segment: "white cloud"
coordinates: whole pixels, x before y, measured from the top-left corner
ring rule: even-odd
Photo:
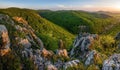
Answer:
[[[84,5],[83,8],[91,8],[95,6],[92,5]]]
[[[66,8],[64,5],[60,4],[58,5],[57,6],[57,7],[62,8]]]

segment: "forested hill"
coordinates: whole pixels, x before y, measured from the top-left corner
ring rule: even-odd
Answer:
[[[71,45],[74,38],[74,35],[70,33],[66,30],[59,26],[41,17],[36,11],[36,10],[25,9],[15,8],[10,8],[6,9],[0,9],[0,13],[3,13],[7,15],[11,16],[11,18],[15,17],[22,18],[27,21],[30,26],[35,30],[35,32],[37,35],[38,36],[41,38],[44,43],[46,48],[50,50],[54,50],[58,47],[58,43],[59,39],[62,39],[65,43],[66,48],[69,48]]]
[[[59,11],[41,10],[22,9],[18,8],[9,8],[7,9],[0,9],[0,13],[3,13],[8,15],[12,17],[10,18],[17,17],[21,17],[28,22],[29,25],[34,29],[36,34],[42,39],[44,43],[46,48],[48,49],[55,50],[57,48],[58,44],[58,40],[61,39],[65,42],[65,44],[66,48],[70,48],[70,47],[72,44],[74,37],[74,33],[75,35],[77,34],[82,31],[82,32],[86,32],[102,34],[109,34],[114,36],[115,34],[119,32],[120,26],[118,18],[115,18],[117,17],[113,15],[115,14],[109,15],[108,13],[100,12],[95,12],[77,11],[69,11],[71,10],[65,11],[66,10]]]
[[[106,35],[106,31],[111,29],[112,29],[112,30],[108,33],[111,34],[110,32],[113,30],[112,27],[113,26],[114,28],[114,25],[118,24],[118,19],[115,17],[113,17],[114,13],[113,15],[109,15],[109,13],[103,12],[98,12],[100,11],[96,12],[92,12],[80,11],[64,11],[66,10],[60,11],[52,11],[48,10],[44,11],[46,10],[43,11],[39,10],[40,15],[50,21],[66,29],[71,32],[71,33],[76,34],[80,31],[94,33],[100,33],[98,34],[105,33]]]

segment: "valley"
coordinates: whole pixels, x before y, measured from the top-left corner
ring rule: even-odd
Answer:
[[[120,14],[119,13],[115,13],[105,12],[103,11],[91,12],[79,10],[57,10],[59,11],[43,10],[24,9],[22,8],[9,8],[5,9],[0,9],[0,70],[119,70],[120,68],[120,16],[115,16]]]

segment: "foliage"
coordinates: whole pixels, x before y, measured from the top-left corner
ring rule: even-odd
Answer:
[[[26,58],[22,60],[22,62],[24,66],[22,67],[24,67],[23,70],[38,70],[36,66],[34,65],[33,61],[28,58]]]
[[[16,56],[14,52],[11,52],[6,55],[1,57],[0,58],[0,69],[3,70],[21,70],[21,67],[20,64],[21,66],[20,61],[19,57]]]
[[[116,21],[118,21],[117,19],[109,15],[105,14],[100,14],[96,12],[92,13],[83,11],[38,11],[42,17],[43,17],[60,26],[66,29],[70,32],[74,34],[76,34],[81,31],[85,32],[96,33],[100,33],[104,32],[107,27],[112,24],[117,23]],[[82,26],[86,26],[86,28],[81,29],[80,27]]]
[[[94,42],[93,49],[94,49],[103,54],[106,54],[108,56],[114,53],[115,53],[115,51],[117,48],[115,41],[113,37],[109,35],[101,35],[99,38],[99,40],[97,40]]]
[[[110,36],[101,36],[100,38],[100,42],[104,48],[110,48],[114,46],[112,45],[115,41],[114,38],[113,38]]]

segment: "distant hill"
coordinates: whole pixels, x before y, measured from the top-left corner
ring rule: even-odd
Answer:
[[[40,15],[50,21],[66,29],[71,32],[71,33],[76,34],[81,31],[85,32],[96,33],[102,33],[108,25],[110,25],[114,22],[116,22],[116,18],[114,18],[114,17],[104,13],[94,12],[78,11],[39,11]],[[86,26],[86,28],[80,29],[82,28],[79,28],[83,26]]]

